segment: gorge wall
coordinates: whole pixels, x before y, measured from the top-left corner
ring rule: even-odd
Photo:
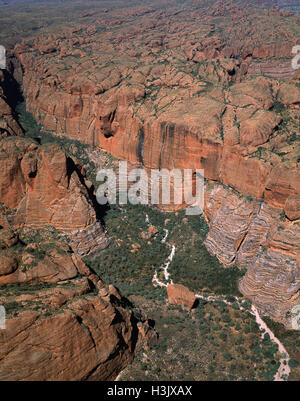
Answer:
[[[108,245],[108,239],[97,216],[97,212],[84,170],[78,161],[67,156],[59,145],[51,143],[39,145],[37,141],[22,136],[23,130],[15,119],[15,114],[7,102],[3,80],[0,86],[3,101],[0,105],[0,113],[7,124],[0,133],[0,302],[6,309],[5,330],[0,330],[0,380],[114,380],[120,371],[132,361],[135,351],[149,341],[155,341],[156,334],[143,314],[135,310],[114,286],[106,284],[82,262],[81,256],[99,251]]]
[[[66,245],[52,241],[35,244],[31,243],[25,246],[21,255],[17,253],[13,246],[6,248],[6,253],[11,252],[14,256],[14,263],[9,264],[1,249],[0,280],[0,299],[6,310],[6,329],[0,331],[0,358],[1,362],[0,375],[1,380],[114,380],[120,371],[132,361],[134,353],[147,340],[138,328],[143,327],[145,333],[150,330],[147,320],[137,319],[115,288],[104,284]],[[46,253],[43,257],[39,256],[42,250]],[[1,240],[4,233],[1,228]],[[18,286],[11,286],[13,282]]]
[[[147,168],[179,168],[204,169],[206,179],[220,182],[235,189],[243,195],[263,199],[275,207],[284,208],[289,197],[300,197],[298,158],[298,119],[300,99],[300,88],[294,83],[283,83],[263,77],[259,77],[239,83],[234,83],[229,88],[216,87],[196,97],[188,94],[185,88],[167,104],[170,99],[160,99],[168,105],[155,115],[155,101],[146,93],[148,75],[140,76],[140,83],[132,82],[115,86],[121,79],[120,75],[114,83],[114,70],[106,83],[99,79],[98,87],[107,85],[100,95],[99,88],[86,87],[84,81],[78,89],[63,80],[59,85],[56,77],[51,77],[47,68],[47,79],[43,73],[36,65],[36,58],[18,47],[19,56],[25,72],[23,82],[28,108],[41,124],[44,130],[53,134],[79,140],[106,150],[116,157],[140,164]],[[278,103],[289,114],[287,118],[275,110]],[[285,119],[293,120],[287,130],[281,130]],[[281,153],[286,153],[290,160],[282,163]],[[164,85],[162,79],[158,79],[157,85]],[[158,73],[166,72],[166,68],[160,68]],[[163,96],[162,89],[157,96]]]
[[[101,95],[81,86],[79,93],[62,85],[58,89],[54,83],[39,77],[32,71],[31,57],[21,54],[20,58],[24,67],[24,88],[29,108],[45,130],[57,135],[79,140],[104,149],[116,157],[147,168],[166,169],[203,168],[208,182],[206,195],[205,214],[211,227],[206,242],[207,248],[225,264],[236,264],[249,270],[239,286],[243,294],[250,298],[261,311],[291,327],[289,312],[299,301],[300,278],[299,274],[300,208],[300,174],[298,153],[300,136],[296,121],[291,131],[283,129],[285,115],[277,112],[276,104],[280,103],[281,107],[296,119],[299,114],[300,90],[294,83],[281,83],[261,76],[242,83],[236,83],[224,91],[219,88],[199,98],[188,98],[184,101],[175,102],[158,116],[146,117],[147,109],[138,103],[148,100],[142,84],[132,88],[121,87],[108,89]],[[288,141],[292,134],[296,141]],[[285,161],[281,154],[287,155]]]
[[[104,149],[115,156],[143,166],[147,169],[204,168],[207,185],[205,213],[211,229],[206,241],[209,251],[217,255],[223,263],[247,267],[248,271],[241,284],[241,289],[262,311],[290,326],[289,309],[299,301],[299,265],[300,141],[299,128],[300,98],[299,75],[290,69],[292,47],[299,42],[299,15],[262,6],[254,2],[220,1],[209,7],[202,7],[195,1],[183,8],[175,4],[163,8],[154,5],[129,9],[96,10],[54,32],[50,29],[44,34],[24,40],[15,46],[14,53],[23,76],[23,86],[28,108],[45,131],[60,136],[78,140]]]

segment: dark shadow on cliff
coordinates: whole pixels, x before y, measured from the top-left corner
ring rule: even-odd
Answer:
[[[105,228],[105,224],[104,217],[107,212],[110,208],[109,204],[104,205],[100,205],[97,201],[97,199],[95,195],[94,194],[94,188],[93,184],[90,188],[87,187],[84,176],[82,174],[80,165],[76,165],[74,161],[71,157],[67,157],[67,169],[68,179],[70,180],[71,174],[75,171],[77,174],[81,183],[87,191],[89,200],[90,200],[96,213],[96,217],[98,221],[100,221],[103,227]]]
[[[8,103],[11,108],[15,111],[18,104],[24,102],[24,98],[23,96],[21,87],[14,77],[10,72],[6,70],[2,70],[4,75],[4,81],[1,85],[2,88]]]

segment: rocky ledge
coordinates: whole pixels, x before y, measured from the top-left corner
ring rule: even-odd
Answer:
[[[292,307],[300,304],[300,236],[299,209],[297,209],[297,221],[290,221],[281,210],[270,206],[265,202],[248,199],[239,195],[236,191],[216,184],[211,186],[206,193],[205,212],[210,228],[205,244],[208,250],[215,255],[226,265],[235,265],[248,270],[240,283],[240,291],[257,306],[263,315],[271,316],[274,320],[282,322],[288,327],[292,328],[291,315]]]
[[[97,219],[97,213],[93,199],[93,195],[87,185],[84,171],[77,161],[67,156],[60,146],[52,143],[48,143],[44,145],[39,145],[31,139],[18,137],[8,137],[0,140],[0,166],[2,173],[0,177],[0,200],[13,211],[10,216],[11,225],[18,229],[25,227],[35,229],[51,226],[65,233],[69,238],[74,250],[82,256],[102,249],[108,245],[108,240],[100,223]]]
[[[90,200],[83,176],[57,145],[40,146],[30,139],[15,137],[5,137],[0,142],[0,161],[1,169],[0,192],[0,303],[6,309],[6,329],[0,331],[0,380],[113,380],[132,360],[136,350],[148,342],[155,342],[157,337],[148,320],[140,311],[134,310],[128,301],[122,297],[114,286],[104,284],[99,277],[86,266],[78,255],[101,250],[108,240],[101,225],[96,219],[96,213]],[[90,234],[84,239],[86,231]]]
[[[6,217],[2,213],[0,222],[4,224],[0,232],[1,237],[0,290],[0,302],[6,309],[6,330],[0,330],[0,357],[1,363],[0,380],[112,380],[132,361],[135,350],[150,341],[155,341],[157,335],[148,324],[148,320],[139,313],[137,318],[127,301],[123,299],[115,287],[106,285],[74,254],[69,246],[54,238],[49,231],[43,230],[44,237],[37,242],[31,242],[29,232],[20,232],[19,236],[22,242],[18,242],[18,235],[9,226]],[[36,230],[30,234],[36,239]]]

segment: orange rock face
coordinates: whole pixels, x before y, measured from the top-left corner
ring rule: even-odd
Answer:
[[[93,13],[93,24],[64,30],[59,34],[35,37],[16,46],[15,53],[24,70],[23,82],[28,108],[46,131],[101,147],[116,157],[140,164],[147,168],[199,168],[205,170],[205,178],[220,182],[233,187],[243,195],[259,198],[268,197],[268,201],[283,208],[287,197],[277,196],[278,191],[285,192],[272,181],[272,171],[280,161],[278,157],[292,132],[298,129],[297,111],[292,115],[283,115],[281,106],[294,110],[299,102],[299,90],[294,83],[284,83],[261,76],[266,70],[260,70],[250,77],[246,76],[252,65],[280,60],[290,64],[292,46],[298,43],[300,34],[294,27],[297,22],[296,17],[249,3],[244,9],[232,1],[216,2],[209,7],[193,4],[180,11],[175,5],[169,5],[163,14],[155,2],[147,12],[141,7],[104,12],[100,6],[98,20]],[[281,35],[276,35],[270,28],[275,22]],[[215,22],[216,17],[221,31],[227,34],[219,35]],[[291,118],[287,128],[289,135],[285,132],[284,123]],[[276,65],[271,72],[271,77],[276,78]],[[297,149],[290,150],[296,160]],[[153,37],[149,39],[149,26]],[[170,26],[167,34],[164,26]],[[278,78],[282,77],[278,69]]]
[[[0,380],[112,380],[132,361],[135,350],[148,342],[155,343],[157,336],[144,317],[135,318],[132,310],[123,307],[125,301],[115,287],[105,285],[83,262],[78,255],[98,251],[107,245],[107,240],[91,200],[91,185],[86,185],[83,170],[76,160],[67,157],[60,147],[53,144],[39,145],[31,139],[12,136],[12,132],[8,132],[0,138],[0,288],[0,302],[6,309],[6,329],[0,331]]]
[[[67,157],[60,147],[54,144],[38,145],[31,140],[23,138],[6,138],[0,141],[0,146],[3,156],[0,161],[2,172],[0,180],[0,201],[12,209],[16,209],[13,220],[15,227],[23,227],[40,228],[49,225],[70,234],[75,247],[80,254],[86,254],[107,246],[107,239],[99,222],[97,222],[95,209],[90,199],[90,194],[83,177],[72,159]]]
[[[183,76],[163,66],[150,70],[153,77],[165,75],[177,88],[168,83],[164,87],[159,77],[155,97],[149,89],[148,76],[142,68],[129,79],[124,76],[127,86],[120,84],[115,88],[113,81],[102,91],[95,93],[95,88],[82,87],[80,94],[65,81],[61,82],[61,90],[57,91],[57,86],[41,78],[32,69],[36,60],[28,53],[18,55],[25,67],[24,85],[30,110],[42,124],[43,128],[47,131],[101,147],[116,157],[137,164],[141,164],[147,169],[204,169],[205,178],[223,183],[234,188],[243,195],[266,199],[275,206],[283,208],[288,195],[300,194],[297,184],[293,185],[294,192],[286,193],[285,182],[277,181],[277,169],[281,167],[281,160],[278,155],[284,152],[285,141],[292,141],[292,131],[298,129],[297,117],[300,111],[294,108],[298,101],[296,95],[290,99],[284,99],[287,90],[284,84],[280,85],[277,81],[261,77],[233,84],[225,92],[211,77],[212,88],[203,83],[202,90],[195,92],[191,89],[187,91],[181,80],[188,80],[188,72]],[[290,163],[286,163],[287,177],[292,177],[297,166],[298,147],[289,148]],[[285,127],[282,114],[276,111],[277,93],[290,116],[288,132]],[[200,84],[192,81],[187,85],[191,88]],[[294,92],[298,90],[294,84],[289,84]],[[100,83],[103,77],[99,76]]]
[[[291,328],[291,323],[288,312],[292,310],[293,306],[299,304],[300,272],[299,248],[300,240],[300,226],[282,217],[282,211],[259,201],[250,201],[239,196],[231,190],[215,184],[215,187],[206,193],[205,213],[209,224],[210,230],[206,239],[205,244],[209,251],[216,256],[226,265],[234,264],[242,268],[247,268],[247,272],[240,283],[240,290],[246,297],[250,298],[261,311]],[[296,217],[299,210],[293,211],[298,198],[292,198],[287,201],[286,215],[290,213],[290,217]]]
[[[127,319],[123,322],[110,327],[114,319],[121,311],[109,306],[98,297],[92,297],[88,301],[74,302],[70,310],[43,319],[38,312],[24,312],[17,318],[8,319],[7,329],[0,334],[1,352],[1,357],[5,357],[5,362],[1,364],[0,376],[2,380],[69,380],[113,380],[116,376],[132,359],[130,346],[128,344],[132,336],[132,330],[126,330],[126,326],[131,323],[129,316],[121,313],[122,319]]]
[[[92,206],[89,201],[87,188],[80,181],[80,177],[73,163],[57,145],[48,144],[38,148],[36,153],[28,153],[24,155],[20,164],[22,174],[26,182],[26,195],[22,200],[18,206],[16,221],[18,225],[18,220],[27,225],[40,227],[48,224],[63,230],[76,230],[84,229],[96,223],[96,216]]]
[[[1,223],[0,278],[0,303],[6,308],[6,330],[0,330],[0,380],[113,380],[132,360],[135,350],[149,341],[153,342],[157,336],[154,330],[148,325],[148,319],[134,317],[132,310],[123,307],[123,299],[115,287],[105,285],[96,274],[92,272],[61,238],[56,238],[52,230],[40,231],[39,241],[32,242],[29,236],[36,235],[37,231],[28,228],[17,231],[11,227],[6,218],[7,209],[1,207],[0,219]],[[12,232],[16,238],[12,242]],[[140,325],[145,329],[140,332]],[[18,235],[22,241],[18,243]]]
[[[156,1],[148,10],[143,7],[110,10],[104,13],[102,8],[89,16],[86,24],[68,20],[68,27],[43,35],[39,33],[17,45],[14,50],[23,70],[23,86],[28,108],[45,131],[103,148],[115,156],[148,169],[204,169],[205,178],[217,187],[207,194],[205,212],[211,226],[206,242],[207,248],[224,263],[250,268],[241,285],[241,290],[268,314],[289,324],[284,316],[298,295],[298,211],[300,158],[299,137],[299,89],[297,85],[297,75],[290,67],[292,47],[300,41],[298,16],[248,2],[245,8],[230,0],[216,2],[208,6],[193,2],[183,8],[170,3],[164,11]],[[67,186],[77,182],[76,174],[66,181],[63,155],[41,148],[35,151],[38,171],[34,160],[11,157],[2,164],[6,173],[0,186],[3,202],[19,209],[16,216],[30,216],[34,224],[51,221],[61,229],[63,224],[71,230],[70,220],[77,231],[76,243],[82,243],[79,227],[89,227],[94,216],[82,195],[85,185],[76,184],[81,194],[71,195]],[[72,219],[56,218],[66,206],[65,199],[70,196],[74,212]],[[294,79],[289,82],[279,81],[293,75]],[[49,182],[49,192],[43,183],[46,178]],[[49,212],[42,209],[51,205]]]
[[[63,259],[52,253],[52,259],[55,264],[56,270],[47,259],[43,271],[39,265],[35,273],[35,284],[46,279],[47,283],[52,283],[52,287],[31,291],[29,295],[10,293],[10,287],[5,286],[5,297],[0,290],[0,301],[7,309],[6,329],[0,331],[1,359],[0,376],[1,380],[112,380],[132,361],[136,345],[140,346],[148,337],[153,339],[155,335],[146,322],[142,323],[147,330],[147,335],[139,335],[138,327],[132,318],[132,312],[123,308],[120,301],[115,297],[115,291],[111,294],[109,289],[96,277],[90,272],[82,278],[75,278],[78,272],[67,253]],[[22,277],[6,271],[8,280],[2,281],[0,285],[16,282],[18,278],[22,281]],[[9,306],[12,301],[16,308],[10,312]],[[94,284],[87,277],[93,278]],[[72,264],[73,271],[69,270]]]
[[[189,290],[189,289],[182,285],[178,284],[169,284],[167,287],[168,299],[169,303],[175,305],[179,305],[186,308],[191,309],[192,309],[195,304],[196,301],[195,294]]]
[[[289,220],[299,220],[300,218],[300,197],[295,197],[292,196],[288,197],[286,202],[285,205],[285,213]]]

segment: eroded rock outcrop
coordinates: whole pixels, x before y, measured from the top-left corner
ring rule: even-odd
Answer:
[[[16,210],[12,218],[14,227],[21,228],[21,227],[40,228],[50,226],[69,234],[76,250],[82,255],[102,249],[107,246],[108,242],[101,225],[97,220],[96,212],[91,197],[93,196],[85,184],[85,178],[72,159],[67,157],[64,151],[57,145],[50,143],[40,146],[31,139],[19,138],[5,138],[0,141],[1,157],[0,164],[2,173],[0,180],[0,200],[11,209]]]
[[[240,283],[240,290],[246,297],[250,298],[263,314],[269,315],[276,320],[282,322],[291,328],[291,309],[300,302],[300,246],[300,228],[299,223],[295,224],[285,218],[280,210],[270,206],[262,201],[247,200],[230,189],[215,185],[215,187],[207,192],[205,210],[210,229],[205,244],[209,251],[214,254],[226,265],[235,264],[242,268],[246,268],[247,272]]]
[[[1,226],[0,233],[2,242],[0,253],[0,301],[6,310],[6,329],[0,331],[0,380],[113,380],[132,360],[136,349],[149,341],[153,343],[157,337],[155,331],[148,325],[148,321],[141,313],[137,319],[133,311],[114,286],[104,284],[98,276],[92,272],[62,239],[51,229],[34,230],[27,228],[17,231],[10,225],[6,217],[8,209],[1,205]]]
[[[51,75],[52,64],[42,56],[38,56],[40,69],[36,70],[36,55],[18,46],[16,50],[25,72],[23,82],[29,109],[42,125],[43,129],[56,135],[64,136],[101,147],[116,157],[147,168],[205,169],[205,178],[223,183],[234,188],[243,195],[266,199],[275,206],[283,208],[288,196],[300,194],[297,185],[298,142],[297,138],[299,110],[298,88],[295,83],[286,84],[264,77],[257,77],[240,81],[224,82],[213,74],[206,77],[207,81],[202,80],[202,74],[210,73],[210,66],[202,72],[203,64],[196,72],[194,63],[187,62],[184,72],[163,62],[163,56],[160,64],[153,66],[149,57],[147,68],[133,57],[136,68],[130,74],[126,63],[117,69],[104,67],[87,78],[82,70],[75,79],[61,70],[58,76]],[[288,154],[288,161],[284,167],[287,177],[291,177],[292,192],[283,196],[286,184],[277,180],[277,169],[282,167],[281,154]],[[211,68],[219,72],[226,60],[222,58]],[[292,145],[285,151],[287,143]],[[83,68],[79,62],[78,69]]]
[[[298,291],[298,199],[300,195],[299,180],[299,89],[297,85],[297,74],[290,70],[291,48],[299,42],[299,24],[297,15],[247,2],[247,7],[229,0],[216,2],[207,8],[194,1],[184,9],[171,5],[164,10],[154,5],[147,11],[142,7],[134,10],[129,8],[91,15],[93,23],[65,28],[59,33],[35,36],[15,46],[15,53],[24,70],[23,85],[29,109],[45,131],[101,147],[117,157],[149,168],[204,168],[206,180],[216,187],[208,194],[205,211],[211,227],[206,242],[208,249],[226,264],[236,263],[242,267],[251,267],[241,285],[243,293],[253,299],[260,309],[287,324],[286,311],[292,306]],[[24,184],[17,178],[16,183],[24,193]],[[292,82],[280,82],[280,78],[290,78],[294,74]],[[13,200],[18,203],[18,194],[12,192]],[[35,201],[33,189],[28,199]]]
[[[67,156],[60,146],[50,143],[41,146],[31,139],[13,136],[11,131],[0,140],[0,291],[0,302],[6,309],[6,329],[0,331],[0,380],[112,380],[133,360],[135,350],[149,342],[154,343],[158,337],[141,312],[137,318],[129,304],[112,285],[107,286],[97,275],[88,268],[78,255],[84,255],[101,250],[109,243],[102,226],[98,220],[91,193],[82,168],[77,161]]]
[[[167,287],[168,298],[168,302],[172,305],[179,305],[189,310],[193,308],[194,307],[196,302],[196,298],[194,293],[184,286],[179,284],[169,284]]]

